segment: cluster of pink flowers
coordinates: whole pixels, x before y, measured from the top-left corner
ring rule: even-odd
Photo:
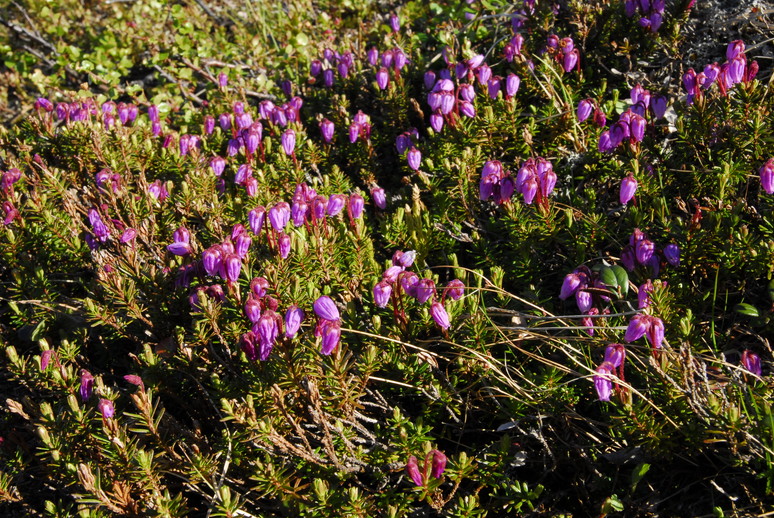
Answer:
[[[652,121],[663,117],[667,108],[667,98],[660,95],[655,96],[638,84],[633,87],[630,92],[631,107],[619,116],[618,120],[600,134],[598,147],[599,151],[604,153],[611,152],[620,145],[627,143],[634,145],[640,143],[644,139],[649,119]],[[604,127],[606,123],[606,117],[591,99],[585,99],[580,102],[577,111],[578,118],[581,122],[589,117],[593,107],[594,111],[594,121],[599,127]]]
[[[626,16],[630,18],[638,14],[640,15],[639,24],[643,27],[654,33],[658,31],[663,22],[663,18],[665,7],[665,0],[625,0],[624,4]]]
[[[552,34],[547,37],[547,44],[546,51],[548,55],[552,57],[555,61],[561,65],[565,73],[571,72],[575,69],[580,69],[580,53],[578,49],[574,47],[574,42],[571,37],[559,38],[556,34]]]
[[[683,76],[683,84],[688,94],[687,99],[688,104],[692,104],[694,100],[703,96],[703,91],[709,89],[712,84],[717,84],[722,95],[726,95],[733,86],[740,83],[749,83],[756,77],[759,67],[756,61],[748,63],[745,54],[745,43],[741,40],[735,40],[727,46],[726,55],[727,61],[721,65],[716,62],[705,66],[704,71],[697,73],[692,67]]]
[[[261,277],[252,280],[250,284],[250,292],[244,304],[244,312],[252,325],[251,330],[243,334],[240,339],[240,347],[250,361],[260,360],[264,362],[268,359],[273,348],[282,335],[284,326],[284,336],[286,340],[291,340],[296,336],[305,317],[304,311],[294,304],[287,308],[283,319],[278,312],[279,303],[277,299],[268,295],[269,283],[265,278]]]
[[[610,397],[615,383],[616,390],[620,388],[618,381],[625,381],[624,376],[624,367],[626,352],[624,346],[620,344],[615,343],[607,346],[605,353],[603,362],[597,367],[594,379],[594,384],[598,397],[600,401],[610,401]]]
[[[343,53],[326,48],[320,58],[312,61],[310,67],[310,76],[309,83],[314,84],[321,80],[322,84],[327,88],[331,88],[335,85],[336,71],[341,78],[347,78],[350,72],[355,66],[355,59],[352,51],[346,51]]]
[[[10,225],[13,221],[20,218],[20,214],[14,204],[16,196],[13,185],[20,180],[22,175],[20,170],[16,168],[11,168],[1,174],[0,179],[0,189],[4,198],[2,205],[3,213],[3,224],[6,226]]]
[[[672,266],[679,266],[680,260],[680,248],[675,244],[668,244],[662,249],[657,249],[655,243],[649,239],[645,234],[638,229],[635,229],[630,237],[629,243],[623,250],[621,254],[621,261],[628,271],[634,271],[637,265],[649,267],[653,273],[653,277],[657,277],[664,261]]]
[[[367,59],[370,65],[375,67],[379,66],[375,76],[377,85],[380,90],[386,90],[390,83],[390,71],[392,71],[395,77],[399,78],[402,70],[409,62],[408,58],[401,48],[397,47],[380,53],[376,47],[371,47],[367,52]]]
[[[625,333],[625,340],[628,342],[633,342],[644,336],[654,349],[660,349],[664,338],[664,325],[662,319],[646,314],[637,314],[631,320]]]
[[[420,469],[417,458],[413,455],[409,456],[406,466],[407,473],[416,486],[424,486],[429,476],[440,479],[445,469],[447,462],[447,456],[438,450],[432,450],[426,455],[423,467]]]
[[[374,301],[377,307],[384,308],[392,302],[394,312],[396,319],[402,322],[407,321],[402,300],[403,293],[417,300],[421,305],[430,301],[430,314],[437,325],[445,330],[451,326],[449,316],[444,304],[446,299],[458,300],[464,295],[464,284],[458,279],[450,280],[439,299],[435,283],[432,279],[422,279],[415,273],[408,270],[414,263],[416,251],[396,251],[392,259],[392,264],[383,274],[382,279],[373,288]]]
[[[540,203],[547,199],[553,191],[557,180],[557,176],[553,169],[552,163],[544,158],[539,157],[535,159],[531,158],[522,163],[515,178],[505,169],[500,161],[487,161],[484,165],[480,182],[480,199],[484,201],[492,199],[499,205],[509,200],[515,192],[522,194],[525,203],[529,205],[535,200]]]
[[[406,159],[409,166],[412,170],[417,171],[419,170],[421,163],[421,152],[416,146],[416,141],[420,138],[416,128],[411,128],[410,130],[401,134],[396,137],[396,149],[400,155],[406,154]]]

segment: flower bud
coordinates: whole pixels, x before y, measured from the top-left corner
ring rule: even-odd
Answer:
[[[339,312],[333,300],[328,296],[321,296],[314,302],[313,307],[316,314],[319,318],[330,321],[338,321],[340,318]]]
[[[423,486],[423,478],[420,472],[416,456],[411,455],[409,458],[406,466],[406,470],[408,475],[412,480],[416,486]]]

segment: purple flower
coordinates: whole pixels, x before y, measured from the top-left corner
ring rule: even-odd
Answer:
[[[570,273],[565,276],[559,295],[560,299],[565,300],[576,293],[581,285],[582,282],[579,276],[575,273]]]
[[[98,403],[97,407],[99,411],[104,419],[111,419],[114,417],[115,413],[113,402],[105,398],[101,398]]]
[[[430,279],[421,279],[417,285],[416,290],[416,295],[417,301],[421,304],[426,302],[435,296],[436,289],[435,288],[435,283]]]
[[[744,350],[741,357],[741,363],[744,368],[753,375],[761,377],[762,373],[761,361],[759,356],[749,350]]]
[[[594,377],[594,385],[600,401],[610,401],[610,397],[612,390],[612,383],[609,376],[612,374],[612,365],[608,363],[604,362],[596,369],[596,373]]]
[[[380,90],[384,90],[387,88],[389,81],[389,73],[387,69],[382,67],[376,72],[376,83]]]
[[[650,259],[653,255],[654,251],[654,243],[647,239],[638,240],[635,246],[635,255],[638,262],[643,265],[647,264]]]
[[[627,177],[622,180],[620,188],[619,199],[620,203],[625,205],[632,200],[637,189],[638,183],[631,173]]]
[[[413,147],[407,151],[407,161],[410,168],[415,171],[418,171],[420,166],[421,160],[421,152],[415,147]]]
[[[346,204],[346,196],[339,194],[334,194],[329,197],[326,210],[328,215],[332,217],[337,215],[342,212]]]
[[[332,321],[338,321],[340,318],[339,312],[333,300],[328,296],[321,296],[314,302],[313,307],[317,316],[325,320]]]
[[[439,479],[442,475],[445,469],[447,462],[447,457],[441,452],[437,450],[433,450],[432,452],[431,474],[434,478]]]
[[[586,120],[591,116],[594,106],[592,99],[585,99],[580,101],[578,105],[576,115],[580,123]]]
[[[364,207],[364,198],[360,194],[354,193],[349,196],[348,205],[348,213],[352,219],[359,219],[362,215]]]
[[[339,344],[340,340],[341,332],[340,322],[338,320],[334,321],[325,320],[321,325],[320,333],[321,339],[321,353],[326,356],[331,354]]]
[[[647,340],[653,347],[657,349],[661,348],[662,342],[664,338],[664,327],[663,322],[660,318],[652,317],[646,317],[648,321],[648,326],[645,335]]]
[[[261,316],[257,323],[253,327],[253,331],[258,338],[259,344],[259,358],[262,362],[267,360],[271,352],[279,334],[279,317],[274,311],[267,309]]]
[[[304,311],[294,304],[288,308],[285,314],[285,337],[292,339],[297,334],[305,317]]]
[[[761,186],[767,194],[774,194],[774,159],[770,159],[760,168],[759,173]]]
[[[248,222],[251,229],[255,235],[259,235],[262,229],[265,220],[266,214],[266,209],[262,206],[258,206],[250,211],[248,214]]]
[[[578,49],[574,49],[564,54],[563,61],[563,68],[566,73],[570,72],[578,65],[579,57],[579,53]]]
[[[430,125],[434,132],[439,133],[442,129],[444,125],[444,121],[443,116],[440,112],[436,111],[429,116]]]
[[[639,142],[643,141],[646,124],[645,118],[638,114],[634,114],[630,122],[630,126],[631,136],[635,142]]]
[[[94,377],[86,370],[82,368],[80,379],[80,386],[79,390],[82,402],[85,402],[89,400],[92,394],[94,381]]]
[[[258,322],[261,316],[261,306],[259,301],[256,297],[249,296],[245,302],[244,306],[244,310],[245,314],[250,321],[254,324]]]
[[[167,250],[174,255],[179,256],[183,256],[187,255],[191,253],[191,249],[189,243],[177,241],[167,246]]]
[[[465,285],[460,279],[454,279],[448,283],[445,289],[445,296],[450,299],[455,301],[461,299],[464,294]]]
[[[593,298],[591,293],[583,289],[580,289],[575,292],[575,296],[576,304],[579,309],[581,313],[587,313],[591,309],[593,302]]]
[[[296,143],[296,139],[295,130],[289,129],[282,134],[281,139],[281,144],[285,154],[289,156],[293,154]]]
[[[285,232],[280,233],[278,241],[279,251],[281,259],[285,259],[289,256],[291,249],[291,239],[290,235],[286,234]]]
[[[381,210],[386,210],[387,202],[385,192],[383,188],[377,186],[377,187],[372,188],[371,193],[373,201],[376,207]]]
[[[269,210],[268,217],[271,224],[275,231],[280,232],[285,228],[291,217],[291,209],[289,204],[283,201],[276,204]]]
[[[373,290],[374,302],[377,307],[384,308],[388,305],[392,291],[390,284],[385,281],[380,281],[374,286]]]
[[[739,55],[744,53],[745,49],[745,43],[741,40],[736,40],[729,43],[727,47],[726,54],[728,60],[730,61],[737,58]]]
[[[320,129],[322,138],[325,143],[331,143],[334,133],[335,127],[334,123],[326,118],[320,122]]]
[[[225,257],[222,263],[222,268],[225,270],[221,274],[228,282],[233,283],[237,281],[241,272],[242,262],[238,255],[231,253]]]
[[[621,344],[614,343],[607,346],[604,357],[604,362],[612,365],[612,367],[616,368],[620,367],[623,363],[626,354],[625,347]]]
[[[677,244],[669,244],[664,247],[663,252],[665,258],[669,264],[676,267],[679,266],[680,260],[680,250]]]
[[[305,221],[308,210],[308,204],[303,200],[297,199],[291,207],[291,219],[295,227],[299,227],[303,225]]]
[[[649,327],[647,319],[648,319],[648,315],[638,314],[633,317],[628,326],[624,337],[627,342],[633,342],[645,335]]]
[[[431,304],[430,313],[433,319],[438,326],[445,330],[451,327],[449,316],[444,306],[440,302],[436,301]]]
[[[420,472],[416,456],[410,456],[406,465],[406,469],[407,473],[412,480],[416,486],[423,486],[423,478]]]
[[[520,78],[516,74],[510,73],[505,80],[505,98],[509,99],[514,96],[515,96],[519,89],[520,85]]]
[[[651,301],[649,294],[653,292],[653,286],[650,280],[648,280],[640,286],[638,290],[638,309],[644,309],[650,306]]]

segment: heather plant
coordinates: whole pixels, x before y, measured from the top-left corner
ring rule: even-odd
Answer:
[[[6,515],[313,516],[506,516],[523,514],[744,515],[767,512],[774,486],[771,363],[774,238],[770,71],[758,63],[750,41],[719,41],[700,73],[686,64],[684,28],[699,8],[687,2],[502,2],[370,4],[200,2],[168,6],[149,1],[99,5],[19,3],[1,17],[5,60],[0,90],[10,112],[0,132],[0,164],[3,213],[0,329],[5,413],[0,418],[0,507]],[[670,65],[649,71],[646,60],[664,58]]]

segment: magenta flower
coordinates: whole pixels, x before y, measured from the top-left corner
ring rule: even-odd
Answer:
[[[591,116],[594,106],[592,99],[585,99],[580,101],[578,105],[576,115],[580,123],[586,120]]]
[[[331,354],[336,349],[340,342],[341,330],[340,323],[338,320],[334,321],[324,320],[320,327],[321,345],[321,353],[326,356]]]
[[[648,280],[640,286],[638,290],[638,309],[644,309],[650,306],[650,293],[653,292],[653,286],[650,280]]]
[[[262,362],[267,360],[272,350],[280,331],[279,326],[280,317],[272,310],[266,309],[263,313],[258,321],[252,329],[258,339],[259,343],[259,358]]]
[[[325,295],[318,298],[313,305],[314,310],[317,316],[325,320],[332,321],[338,321],[340,318],[339,312],[333,300],[328,296]]]
[[[579,276],[575,273],[570,273],[565,276],[559,295],[560,299],[564,300],[575,294],[578,290],[582,282]]]
[[[413,147],[407,151],[407,161],[410,168],[415,171],[418,171],[420,166],[421,160],[421,152],[415,147]]]
[[[744,350],[741,357],[741,363],[744,368],[749,372],[754,375],[760,377],[762,373],[761,361],[759,356],[749,350]]]
[[[443,329],[447,329],[451,327],[449,316],[444,306],[440,302],[436,301],[431,304],[430,313],[433,319],[437,325]]]
[[[648,326],[645,335],[647,340],[653,347],[657,349],[661,348],[664,337],[664,325],[661,319],[652,316],[647,318],[648,320]]]
[[[335,127],[334,123],[326,118],[320,122],[320,130],[322,138],[325,143],[330,143],[333,138]]]
[[[191,253],[191,249],[189,243],[177,241],[167,246],[167,250],[174,255],[179,256],[183,256],[187,255]]]
[[[600,401],[610,401],[610,397],[612,392],[612,382],[610,378],[613,369],[612,365],[604,361],[596,370],[596,373],[594,377],[594,385]]]
[[[416,486],[423,486],[423,478],[420,472],[416,456],[411,455],[409,458],[407,463],[406,468],[407,473],[412,480]]]
[[[578,66],[579,58],[579,53],[578,49],[574,49],[564,54],[562,64],[563,62],[563,68],[566,73],[568,73]]]
[[[382,67],[376,72],[376,83],[380,90],[384,90],[387,88],[389,81],[389,73],[387,69]]]
[[[439,479],[442,475],[445,469],[447,462],[447,457],[441,452],[437,450],[433,450],[431,453],[432,455],[431,474],[434,478]]]
[[[386,210],[387,202],[385,192],[383,188],[377,186],[377,187],[372,188],[371,193],[373,201],[376,207],[381,210]]]
[[[275,231],[280,232],[285,228],[291,217],[291,209],[289,204],[283,201],[276,204],[269,210],[268,217],[271,224]]]
[[[436,289],[435,288],[435,283],[430,279],[421,279],[417,285],[416,290],[416,298],[419,303],[424,303],[431,299],[435,296]]]
[[[774,194],[774,159],[770,159],[760,168],[759,173],[761,186],[767,194]]]
[[[82,402],[85,402],[89,400],[93,392],[94,378],[86,369],[82,369],[80,379],[80,386],[79,390]]]
[[[464,295],[465,285],[461,280],[457,279],[452,279],[447,285],[445,289],[445,296],[450,299],[454,301],[461,299]]]
[[[105,398],[101,398],[97,406],[98,409],[104,419],[111,419],[114,417],[115,413],[113,402]]]
[[[621,204],[625,205],[633,198],[638,186],[638,183],[631,173],[627,177],[623,179],[621,183],[619,196],[619,200]]]
[[[388,282],[384,281],[380,281],[374,286],[373,290],[374,302],[377,307],[384,308],[388,305],[392,291],[392,287]]]
[[[242,262],[238,255],[231,253],[226,256],[222,263],[222,267],[225,271],[221,273],[221,276],[225,278],[229,282],[233,283],[237,281],[241,272]]]
[[[285,314],[285,337],[292,339],[297,334],[305,317],[304,311],[294,304],[288,308]]]
[[[586,313],[592,308],[593,302],[593,297],[591,293],[583,289],[580,289],[575,292],[575,296],[576,304],[579,309],[581,313]]]
[[[625,359],[626,352],[625,351],[625,347],[621,344],[614,343],[607,346],[604,357],[604,362],[609,363],[614,368],[620,367]]]
[[[362,215],[364,207],[364,199],[359,193],[354,193],[349,196],[348,205],[348,212],[351,219],[359,219]]]
[[[281,139],[281,144],[285,154],[289,156],[293,154],[295,147],[296,143],[296,139],[295,130],[289,129],[282,134]]]
[[[637,241],[635,247],[635,255],[638,262],[643,265],[648,264],[648,262],[654,254],[654,243],[648,239],[644,239]]]
[[[284,232],[280,233],[278,241],[279,251],[281,259],[285,259],[289,256],[291,249],[292,242],[291,240],[291,236]]]
[[[642,314],[636,314],[631,320],[628,326],[624,337],[627,342],[633,342],[645,335],[649,327],[647,320],[649,316]]]

